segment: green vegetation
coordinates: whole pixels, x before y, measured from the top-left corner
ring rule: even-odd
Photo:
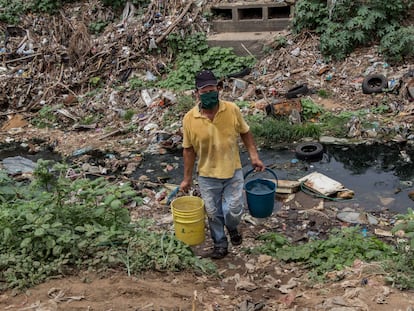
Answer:
[[[47,106],[43,106],[38,112],[37,116],[30,121],[36,126],[36,127],[41,128],[53,127],[57,120],[55,113],[56,107]]]
[[[170,126],[175,123],[182,120],[183,115],[188,111],[195,105],[195,101],[193,97],[188,95],[182,95],[177,97],[177,102],[178,103],[173,106],[168,106],[164,112],[163,117],[163,126]]]
[[[261,113],[253,115],[246,116],[246,119],[250,126],[252,133],[260,144],[267,147],[280,143],[287,143],[310,137],[318,139],[321,134],[339,137],[347,137],[349,130],[349,122],[353,119],[358,118],[361,123],[361,130],[370,129],[379,127],[378,121],[373,122],[368,119],[366,115],[372,114],[377,115],[389,113],[389,107],[385,104],[381,104],[371,109],[365,109],[354,111],[344,111],[338,114],[335,114],[314,103],[310,97],[306,97],[301,99],[302,110],[301,115],[301,123],[292,124],[288,116],[267,116]],[[386,134],[390,136],[396,133],[391,130]]]
[[[158,87],[175,90],[188,90],[194,88],[194,78],[197,72],[206,68],[212,70],[219,79],[233,73],[238,72],[247,67],[251,67],[255,62],[255,58],[251,56],[242,57],[236,56],[231,48],[208,47],[205,33],[196,33],[183,38],[175,33],[168,36],[167,40],[169,48],[174,55],[177,55],[175,63],[167,68],[167,77],[161,81],[157,83]]]
[[[134,115],[135,115],[135,111],[131,109],[128,109],[123,116],[123,119],[127,121],[131,121]]]
[[[320,91],[319,89],[317,93],[320,97],[325,98],[329,98],[331,94],[330,93],[329,91],[323,89],[320,89]]]
[[[273,144],[291,142],[306,137],[312,137],[316,139],[321,135],[320,126],[312,123],[304,124],[292,124],[286,119],[278,119],[271,117],[265,116],[261,114],[256,114],[258,115],[247,116],[246,119],[255,138],[260,145],[270,146]]]
[[[0,0],[0,20],[9,24],[15,25],[19,22],[21,16],[29,12],[39,12],[53,14],[57,13],[63,6],[64,4],[73,2],[73,0]],[[103,4],[111,7],[116,10],[121,10],[127,2],[127,0],[102,0]],[[102,20],[90,25],[91,30],[96,33],[101,31],[106,25]],[[138,7],[143,7],[148,5],[150,1],[148,0],[132,0],[130,2]]]
[[[106,21],[98,20],[100,21],[93,22],[89,24],[89,31],[94,34],[98,34],[102,32],[108,24],[108,22]]]
[[[309,271],[308,275],[311,280],[318,282],[325,282],[327,272],[339,271],[351,266],[355,260],[359,260],[376,263],[376,271],[385,274],[389,282],[402,289],[414,288],[414,260],[413,243],[414,230],[409,231],[408,226],[414,227],[414,218],[411,210],[407,216],[411,219],[400,227],[397,226],[394,230],[405,228],[407,236],[412,242],[401,241],[395,246],[383,242],[374,236],[364,236],[359,226],[340,229],[336,228],[331,231],[327,239],[311,239],[308,243],[295,245],[291,244],[285,237],[277,233],[266,233],[257,238],[263,242],[261,245],[255,248],[250,252],[267,254],[286,262],[293,262],[302,263]]]
[[[34,174],[34,180],[28,184],[14,181],[1,171],[0,180],[0,290],[7,288],[21,288],[38,284],[49,277],[83,268],[105,269],[109,267],[122,268],[129,274],[137,274],[145,270],[170,270],[195,269],[205,272],[215,272],[212,262],[196,258],[189,247],[176,239],[172,233],[149,231],[150,222],[143,219],[138,223],[131,223],[128,207],[142,204],[142,199],[128,183],[111,183],[102,178],[93,179],[65,177],[69,167],[58,163],[51,167],[51,162],[40,160]]]
[[[298,33],[305,31],[315,31],[320,37],[320,49],[326,59],[342,60],[357,47],[379,42],[379,50],[389,62],[397,63],[414,56],[414,51],[412,47],[414,43],[414,30],[412,26],[405,27],[401,25],[408,13],[409,9],[414,4],[414,0],[399,0],[391,2],[386,0],[356,1],[349,0],[332,2],[329,6],[326,1],[316,0],[304,0],[297,3],[295,7],[295,17],[293,23],[293,29]]]
[[[322,107],[321,107],[314,103],[312,99],[308,97],[301,99],[302,110],[302,114],[303,118],[305,121],[310,120],[319,116],[326,112],[325,111]]]

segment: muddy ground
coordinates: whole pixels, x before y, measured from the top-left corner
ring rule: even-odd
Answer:
[[[252,218],[247,209],[240,227],[244,240],[242,246],[230,247],[229,255],[221,260],[216,260],[218,275],[209,276],[188,272],[149,272],[136,276],[129,276],[122,268],[103,272],[89,271],[80,271],[77,275],[57,276],[42,284],[21,292],[9,291],[0,294],[0,309],[5,310],[260,310],[409,310],[414,306],[414,296],[412,291],[400,291],[384,281],[386,274],[378,264],[355,261],[353,266],[341,272],[333,271],[329,273],[328,282],[324,284],[311,283],[306,275],[308,271],[299,265],[282,263],[266,255],[254,255],[246,252],[261,243],[256,239],[260,234],[268,232],[280,232],[293,241],[306,241],[309,237],[308,232],[319,232],[321,239],[327,230],[334,227],[350,226],[351,224],[338,220],[334,215],[348,203],[344,202],[333,202],[310,196],[300,191],[293,195],[278,196],[273,213],[270,217],[262,219]],[[149,209],[142,208],[131,213],[156,218],[159,226],[170,232],[173,230],[169,208],[162,204]],[[393,216],[384,211],[374,215],[381,221],[381,225],[366,226],[370,235],[376,229],[390,230],[390,226],[384,225]],[[197,255],[206,257],[213,246],[206,227],[206,242],[192,248]]]

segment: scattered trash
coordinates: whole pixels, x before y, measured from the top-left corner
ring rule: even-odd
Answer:
[[[349,223],[356,224],[363,224],[376,225],[378,224],[378,220],[373,216],[365,212],[357,212],[354,210],[349,208],[345,208],[341,212],[337,214],[337,218],[342,221]]]
[[[36,163],[28,159],[21,156],[17,156],[13,157],[3,158],[2,163],[3,168],[5,168],[8,174],[13,175],[25,173],[31,173],[35,170],[36,166]]]
[[[299,180],[305,186],[309,189],[318,193],[325,196],[331,196],[339,192],[346,191],[350,191],[347,189],[340,183],[320,173],[316,172],[312,172],[312,173],[303,177]]]

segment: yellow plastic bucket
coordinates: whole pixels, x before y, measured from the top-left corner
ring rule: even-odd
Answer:
[[[189,245],[197,245],[203,243],[205,239],[205,221],[204,202],[201,198],[194,196],[183,196],[178,198],[177,198],[171,202],[171,207],[173,218],[175,234],[177,239]]]

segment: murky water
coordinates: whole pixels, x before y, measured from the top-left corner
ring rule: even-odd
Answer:
[[[408,196],[408,192],[413,190],[414,174],[414,163],[408,159],[414,159],[414,151],[409,149],[403,149],[395,145],[390,146],[378,145],[368,146],[364,145],[356,146],[341,146],[327,145],[322,160],[315,162],[309,162],[299,161],[294,164],[295,154],[293,150],[261,151],[261,155],[266,165],[275,165],[274,169],[279,179],[296,180],[313,172],[318,172],[339,182],[345,187],[355,192],[354,200],[349,201],[362,207],[368,211],[379,210],[386,207],[392,212],[405,213],[408,207],[414,208],[414,202]]]
[[[271,167],[279,179],[290,180],[297,180],[313,172],[318,172],[339,182],[345,187],[355,192],[354,199],[349,201],[352,205],[356,204],[368,211],[374,211],[386,208],[393,212],[405,213],[409,207],[414,209],[414,202],[408,197],[408,193],[414,190],[414,148],[396,145],[374,145],[370,146],[364,145],[346,146],[326,145],[323,158],[316,162],[296,161],[294,149],[260,150],[260,156],[267,167]],[[146,175],[154,182],[165,182],[178,184],[182,181],[183,163],[181,150],[176,152],[163,155],[145,155],[142,164],[134,173],[131,178],[137,178],[142,175]],[[35,162],[39,159],[48,159],[59,161],[59,155],[53,153],[46,150],[35,154],[29,154],[26,148],[19,148],[11,146],[7,148],[0,148],[0,160],[7,157],[22,156]],[[242,153],[241,158],[245,175],[251,168],[247,153]],[[275,178],[268,172],[262,172],[264,178]]]
[[[344,146],[326,145],[322,160],[315,162],[295,161],[295,149],[269,150],[260,150],[260,155],[266,166],[271,167],[279,179],[290,180],[297,180],[313,172],[318,172],[337,181],[345,187],[355,192],[354,199],[347,201],[351,205],[357,205],[368,211],[376,211],[386,208],[393,212],[400,213],[405,213],[409,207],[414,209],[414,202],[408,196],[408,192],[414,190],[413,184],[414,180],[414,162],[408,161],[409,157],[414,160],[414,149],[404,149],[396,145],[372,145]],[[159,178],[167,178],[167,182],[177,184],[181,183],[183,163],[180,151],[174,154],[158,155],[147,155],[143,164],[133,175],[137,178],[143,174],[148,175],[154,182]],[[247,153],[242,153],[241,158],[245,175],[251,168]],[[253,178],[275,178],[268,172],[264,172]],[[175,169],[168,171],[164,168],[166,163],[174,165]],[[251,178],[249,174],[247,181]]]
[[[266,195],[275,191],[275,188],[274,183],[270,182],[266,180],[252,180],[246,182],[246,191],[247,191],[255,195]]]

